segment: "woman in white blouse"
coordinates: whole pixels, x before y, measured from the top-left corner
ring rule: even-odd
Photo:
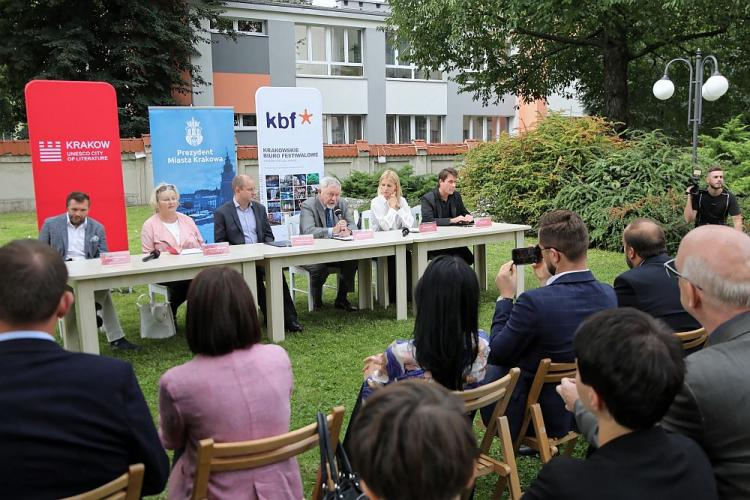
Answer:
[[[379,181],[378,196],[371,201],[371,225],[374,231],[384,231],[413,226],[414,219],[409,206],[406,200],[402,195],[400,181],[398,175],[392,170],[385,170],[382,174]]]
[[[374,231],[398,230],[413,226],[414,218],[406,200],[402,195],[400,180],[397,174],[392,170],[385,170],[380,177],[378,191],[378,196],[371,201],[371,226]],[[391,256],[388,259],[388,291],[390,303],[395,303],[396,293],[395,257]],[[406,275],[407,283],[407,297],[411,299],[411,259],[408,254],[406,260],[407,271]]]

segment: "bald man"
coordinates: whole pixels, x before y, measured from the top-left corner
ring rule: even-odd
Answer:
[[[248,175],[240,174],[233,179],[232,184],[234,198],[217,209],[214,214],[214,236],[216,242],[227,242],[232,245],[274,242],[274,236],[267,218],[266,208],[255,200],[257,190],[255,180]],[[295,306],[285,279],[283,278],[285,330],[292,332],[303,332],[303,326],[299,323]],[[264,270],[257,266],[256,272],[258,296],[257,300],[262,313],[266,316],[266,297],[264,281],[265,277]]]
[[[683,238],[676,259],[663,264],[678,283],[682,306],[706,329],[709,336],[704,348],[686,358],[686,374],[684,384],[662,421],[663,428],[691,437],[702,446],[712,464],[720,499],[750,499],[750,237],[727,226],[707,225],[694,229]],[[564,379],[558,390],[570,411],[575,410],[578,427],[593,444],[596,422],[580,403],[574,381]]]
[[[632,221],[625,229],[623,235],[623,246],[628,270],[617,277],[614,282],[619,307],[633,307],[649,314],[653,317],[662,320],[675,332],[687,331],[700,328],[700,324],[684,310],[681,304],[678,283],[666,274],[663,264],[672,258],[667,254],[665,234],[661,226],[651,219],[642,218]]]

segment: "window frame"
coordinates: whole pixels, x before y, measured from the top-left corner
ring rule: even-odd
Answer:
[[[345,114],[332,113],[323,115],[324,125],[323,132],[324,130],[324,144],[354,144],[354,140],[362,140],[358,138],[354,139],[350,137],[350,117],[358,117],[360,120],[360,134],[364,140],[365,122],[365,115],[355,114]],[[345,142],[339,143],[330,142],[333,137],[333,127],[331,117],[343,117],[344,139]]]
[[[251,18],[220,17],[220,19],[232,22],[231,23],[231,29],[239,35],[248,36],[268,36],[267,29],[267,21],[263,19]],[[239,21],[256,22],[261,24],[261,32],[257,32],[243,31],[239,30]],[[212,33],[221,33],[219,28],[209,26],[209,31]]]
[[[389,134],[388,117],[394,117],[393,126],[393,144],[410,144],[416,140],[423,140],[429,144],[439,144],[444,142],[445,126],[444,128],[445,115],[406,115],[390,114],[386,116],[386,138]],[[416,139],[416,117],[421,117],[425,119],[426,125],[426,135],[425,139]],[[400,132],[401,122],[404,119],[409,119],[409,124],[410,136],[408,140],[402,141]],[[439,127],[440,136],[437,142],[431,141],[431,126],[433,118],[437,118]]]
[[[257,113],[234,113],[234,117],[239,117],[237,121],[238,125],[234,125],[234,131],[257,131]],[[256,126],[246,126],[242,124],[244,116],[248,116],[248,115],[256,117]]]
[[[296,49],[295,51],[295,75],[305,77],[361,78],[365,78],[364,69],[364,28],[349,26],[333,26],[299,23],[295,23],[295,27],[300,26],[305,26],[306,54],[307,59],[303,60],[297,59]],[[311,31],[313,27],[324,28],[325,60],[316,60],[312,59],[313,45],[311,42]],[[333,53],[332,32],[333,28],[339,28],[343,30],[344,62],[332,60]],[[355,30],[359,32],[359,48],[360,62],[349,62],[350,55],[349,34],[350,30]],[[333,74],[332,67],[338,67],[361,68],[361,75],[341,75]],[[317,65],[324,66],[326,70],[325,74],[304,73],[299,70],[299,65]],[[297,36],[295,32],[295,45]]]
[[[395,64],[385,64],[386,79],[401,80],[430,81],[428,82],[441,82],[445,81],[446,76],[444,71],[438,71],[440,74],[440,78],[433,79],[431,78],[417,78],[416,74],[419,69],[417,66],[412,63],[406,64],[400,64],[399,53],[400,50],[398,44],[391,46],[393,51]],[[401,70],[406,70],[410,71],[410,77],[406,78],[394,76],[388,76],[388,69]],[[387,36],[386,38],[385,50],[386,52],[386,61],[389,45],[389,43],[394,42],[392,38],[390,42]],[[434,71],[424,70],[431,74]],[[425,116],[434,116],[432,115],[422,115]]]

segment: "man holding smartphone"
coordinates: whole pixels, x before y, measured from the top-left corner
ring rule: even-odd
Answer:
[[[512,260],[502,265],[495,280],[499,295],[491,329],[490,352],[485,384],[497,379],[506,374],[510,368],[517,366],[522,370],[513,397],[506,411],[514,440],[520,431],[527,395],[540,361],[548,357],[554,362],[570,362],[574,360],[573,339],[576,329],[590,315],[601,310],[618,307],[613,287],[596,280],[587,265],[588,231],[578,214],[568,210],[555,210],[542,216],[539,222],[537,261],[532,265],[541,287],[525,292],[515,299],[518,267]],[[552,438],[564,435],[572,428],[572,417],[565,409],[553,386],[542,388],[539,399],[548,433]],[[489,407],[482,410],[483,417],[488,418],[492,411]]]

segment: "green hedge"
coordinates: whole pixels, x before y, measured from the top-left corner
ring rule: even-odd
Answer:
[[[392,169],[398,174],[402,189],[402,194],[407,200],[410,206],[418,205],[423,195],[437,186],[437,175],[433,174],[414,175],[412,165],[406,165],[398,169]],[[384,169],[371,173],[354,171],[345,179],[340,179],[343,196],[360,199],[369,201],[377,196],[379,181]]]

